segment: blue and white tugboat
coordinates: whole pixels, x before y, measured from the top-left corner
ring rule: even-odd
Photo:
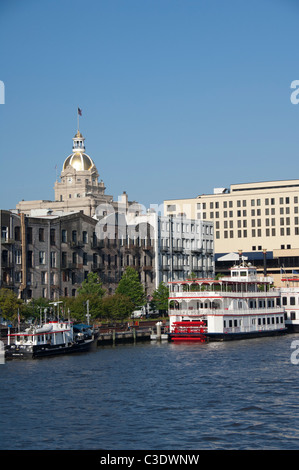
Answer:
[[[89,350],[94,341],[93,334],[87,335],[83,332],[75,331],[73,324],[69,321],[50,321],[40,326],[31,326],[24,331],[11,334],[8,332],[8,342],[5,348],[5,358],[10,359],[37,358],[56,355],[84,352]]]

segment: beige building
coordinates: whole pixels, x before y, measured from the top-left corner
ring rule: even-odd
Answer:
[[[213,194],[203,194],[191,199],[169,200],[164,201],[164,215],[185,215],[187,218],[191,218],[214,221],[214,235],[216,262],[218,259],[220,266],[222,256],[241,251],[246,259],[253,260],[257,265],[259,260],[261,269],[263,264],[263,250],[266,250],[267,269],[279,274],[282,268],[289,272],[294,269],[299,269],[299,180],[284,180],[230,185],[230,189],[222,188],[215,188]]]
[[[92,217],[96,214],[96,210],[98,206],[105,207],[105,205],[116,210],[120,201],[123,209],[127,209],[131,204],[137,205],[135,201],[129,202],[125,191],[118,201],[113,201],[113,196],[104,194],[106,189],[102,180],[99,181],[99,174],[94,162],[90,156],[86,153],[84,139],[79,129],[73,139],[72,153],[65,159],[62,168],[60,179],[56,181],[54,186],[55,194],[55,201],[44,200],[20,201],[15,208],[20,212],[28,216],[32,214],[31,210],[46,210],[65,213],[82,211],[86,215]]]

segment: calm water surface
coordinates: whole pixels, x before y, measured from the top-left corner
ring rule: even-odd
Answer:
[[[10,361],[0,366],[0,449],[46,449],[171,450],[237,449],[299,449],[299,366],[291,363],[292,340],[299,340],[299,335],[287,335],[279,338],[249,340],[227,343],[189,344],[156,343],[152,342],[102,347],[86,354],[25,361]]]

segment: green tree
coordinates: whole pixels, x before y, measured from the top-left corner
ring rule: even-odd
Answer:
[[[128,297],[131,301],[135,307],[141,305],[145,304],[145,294],[143,286],[139,279],[138,273],[135,269],[131,267],[127,267],[123,274],[121,279],[116,290],[116,294],[122,294]]]
[[[84,294],[91,295],[96,295],[101,298],[102,298],[105,292],[105,291],[102,287],[102,283],[97,274],[92,272],[90,272],[87,277],[88,278],[83,281],[81,288],[78,289],[78,294],[81,295],[86,295]]]
[[[85,318],[86,312],[86,308],[84,304],[85,301],[80,297],[82,296],[78,296],[76,297],[66,297],[59,299],[62,301],[64,317],[66,319],[70,318],[72,320],[76,320],[82,322],[86,322],[86,315]]]
[[[153,297],[151,303],[152,308],[153,308],[164,314],[168,311],[168,305],[169,289],[162,281],[154,292],[152,296]]]
[[[62,299],[64,308],[64,316],[67,318],[69,314],[71,319],[83,322],[87,322],[87,301],[89,307],[90,321],[91,321],[102,316],[102,301],[105,291],[102,286],[102,282],[101,281],[96,273],[90,272],[87,277],[83,282],[81,287],[78,290],[78,295],[75,297],[66,297]]]
[[[36,319],[39,323],[40,317],[43,322],[44,318],[44,313],[45,309],[49,310],[51,308],[50,301],[45,298],[41,297],[37,299],[32,299],[31,301],[26,304],[24,302],[24,307],[22,308],[22,312],[25,317],[27,318],[31,318]]]
[[[64,317],[66,318],[70,317],[70,319],[84,323],[88,322],[87,321],[87,301],[89,301],[89,311],[90,317],[89,319],[91,322],[97,318],[101,318],[102,314],[102,305],[103,299],[94,294],[80,294],[75,297],[66,297],[61,299],[63,302]]]
[[[12,290],[4,288],[0,288],[0,309],[3,317],[7,320],[12,322],[16,322],[18,317],[18,310],[21,318],[23,314],[23,309],[25,312],[25,305],[23,301],[17,297],[17,296]]]
[[[121,321],[129,317],[132,313],[134,309],[134,305],[130,298],[124,295],[119,293],[115,293],[114,295],[108,296],[103,299],[103,316],[107,318],[112,320]]]

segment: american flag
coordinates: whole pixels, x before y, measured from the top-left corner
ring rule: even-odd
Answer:
[[[82,116],[82,111],[78,106],[78,115]]]

